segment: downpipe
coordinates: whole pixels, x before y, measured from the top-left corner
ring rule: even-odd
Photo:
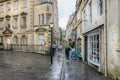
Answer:
[[[105,19],[104,24],[104,36],[105,38],[104,42],[104,46],[105,52],[104,50],[105,54],[105,77],[107,77],[107,0],[104,0],[104,21]]]

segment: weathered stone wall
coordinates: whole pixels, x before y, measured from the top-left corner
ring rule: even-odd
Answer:
[[[118,40],[119,30],[120,32],[119,28],[120,24],[119,26],[120,21],[119,16],[120,18],[119,14],[120,16],[119,11],[120,11],[118,7],[119,7],[120,4],[119,3],[120,0],[107,0],[107,43],[108,41],[107,45],[108,43],[107,48],[107,60],[108,74],[109,76],[115,79],[119,79],[120,80],[120,52],[118,52],[116,48],[117,48],[118,42]]]

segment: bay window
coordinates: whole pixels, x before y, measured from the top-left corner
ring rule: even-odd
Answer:
[[[94,33],[96,34],[92,34],[88,36],[88,53],[89,57],[88,55],[89,62],[93,63],[94,65],[99,66],[100,62],[100,58],[99,60],[100,57],[100,52],[99,51],[100,47],[99,49],[100,43],[99,38],[100,40],[99,35],[98,33]]]

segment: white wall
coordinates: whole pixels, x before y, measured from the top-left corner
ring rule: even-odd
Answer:
[[[102,24],[104,23],[104,18],[102,14],[100,17],[99,9],[98,0],[94,0],[89,0],[82,12],[82,18],[83,22],[82,31],[83,34],[93,29],[98,27]],[[92,5],[92,24],[90,21],[90,9],[89,5],[90,1],[91,1]],[[84,14],[84,9],[86,12],[86,14]],[[84,15],[86,15],[86,18],[84,18]],[[103,9],[103,11],[104,11],[104,10]],[[84,25],[85,24],[87,25]]]

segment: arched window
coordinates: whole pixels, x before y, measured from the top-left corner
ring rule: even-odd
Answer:
[[[18,42],[18,37],[16,36],[14,36],[14,44],[17,44]]]
[[[22,44],[27,44],[27,37],[26,36],[22,36]]]

